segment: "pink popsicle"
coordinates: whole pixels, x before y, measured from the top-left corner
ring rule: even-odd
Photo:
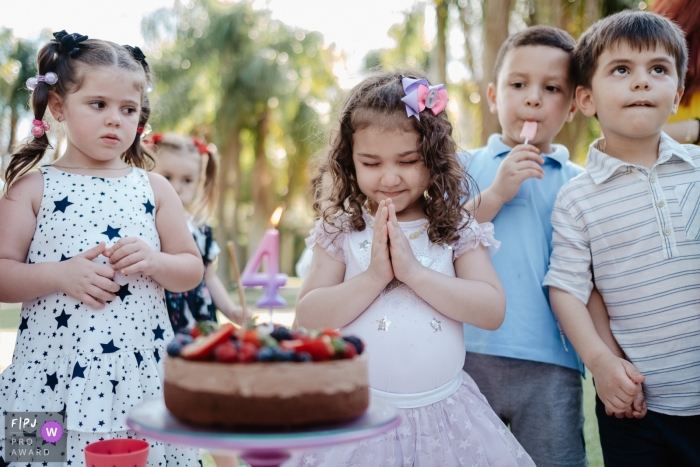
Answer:
[[[520,136],[521,140],[523,140],[526,145],[529,141],[534,139],[536,135],[538,125],[536,121],[526,121],[523,126]]]

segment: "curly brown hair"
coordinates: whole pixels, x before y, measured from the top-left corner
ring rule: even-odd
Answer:
[[[79,89],[90,67],[107,67],[112,66],[133,72],[138,76],[142,94],[142,99],[138,126],[145,126],[148,121],[151,110],[146,91],[147,84],[150,80],[150,69],[146,61],[137,59],[131,49],[111,42],[93,39],[81,41],[76,51],[69,54],[63,47],[61,42],[57,37],[44,45],[38,53],[37,68],[39,76],[52,72],[57,73],[58,82],[52,86],[44,82],[38,82],[31,95],[31,105],[35,120],[43,120],[51,93],[55,93],[62,99]],[[30,170],[41,160],[46,150],[50,145],[47,134],[37,137],[30,137],[29,141],[20,147],[13,153],[5,173],[7,185],[8,190],[13,182]],[[128,164],[149,170],[153,165],[153,158],[141,147],[141,134],[136,134],[133,142],[121,158]]]
[[[435,116],[428,108],[420,114],[420,120],[407,116],[405,104],[401,100],[405,94],[402,84],[402,77],[418,79],[425,78],[419,71],[396,71],[379,73],[367,78],[351,90],[345,99],[339,113],[338,126],[331,134],[330,143],[320,163],[313,181],[314,207],[326,225],[333,225],[345,215],[341,229],[361,231],[367,226],[362,214],[362,205],[368,198],[359,188],[353,158],[353,133],[370,126],[379,126],[390,131],[414,132],[418,134],[421,159],[430,174],[427,199],[423,199],[423,210],[429,222],[427,231],[431,242],[451,244],[459,238],[458,230],[462,228],[469,222],[471,215],[465,208],[473,182],[457,159],[457,147],[452,135],[453,127],[444,111]]]

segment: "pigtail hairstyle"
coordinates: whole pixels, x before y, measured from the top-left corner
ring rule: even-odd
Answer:
[[[219,161],[218,156],[214,150],[199,139],[180,135],[173,133],[163,134],[154,134],[147,142],[158,158],[165,157],[168,152],[184,157],[193,157],[200,161],[200,180],[194,200],[188,208],[188,212],[194,219],[195,224],[201,225],[207,221],[213,213],[218,195],[218,177]]]
[[[196,199],[191,213],[198,224],[204,223],[210,218],[214,211],[217,199],[218,191],[218,172],[219,164],[218,155],[206,145],[193,137],[193,141],[197,147],[201,157],[206,158],[206,164],[203,164],[202,176],[200,184],[200,192]]]
[[[145,90],[150,78],[150,70],[144,58],[139,61],[131,50],[111,42],[91,39],[76,33],[68,34],[64,31],[54,33],[54,39],[42,47],[38,54],[37,67],[39,75],[45,75],[50,72],[57,74],[57,81],[53,86],[41,81],[37,82],[31,97],[31,106],[36,120],[40,121],[44,119],[50,96],[54,92],[61,100],[79,89],[90,66],[97,67],[101,66],[105,67],[114,66],[131,71],[140,76],[138,80],[142,90],[142,104],[139,125],[144,127],[150,115],[150,107]],[[33,168],[43,157],[46,150],[50,145],[47,134],[37,137],[32,137],[13,154],[5,172],[8,189],[17,179]],[[137,167],[148,169],[153,165],[153,159],[140,147],[140,137],[138,133],[133,144],[122,157],[125,162]]]
[[[459,238],[458,230],[467,224],[472,215],[463,207],[470,198],[470,187],[474,186],[471,179],[458,161],[456,155],[457,147],[452,135],[453,128],[444,111],[435,115],[428,110],[420,113],[420,120],[407,116],[405,104],[401,100],[405,93],[402,83],[402,77],[418,79],[425,78],[418,72],[396,71],[379,73],[366,79],[350,91],[341,108],[338,128],[332,133],[329,147],[320,163],[313,181],[314,207],[321,217],[325,225],[333,225],[344,215],[348,216],[347,223],[340,228],[361,231],[367,226],[362,214],[362,206],[367,198],[359,189],[353,159],[353,132],[375,125],[388,130],[413,131],[419,135],[419,147],[422,161],[430,173],[427,190],[429,196],[423,200],[424,212],[429,221],[428,235],[432,243],[452,243]]]
[[[46,131],[41,137],[30,137],[29,141],[13,153],[5,173],[5,177],[8,191],[12,183],[33,168],[43,157],[47,149],[51,146]],[[51,41],[39,51],[37,59],[37,69],[39,75],[45,75],[50,72],[56,72],[58,59],[60,55],[60,42]],[[43,121],[46,111],[50,94],[50,85],[43,81],[38,81],[32,93],[30,101],[35,120]],[[57,87],[61,85],[59,76],[59,82],[52,87]]]
[[[150,171],[155,165],[155,161],[149,152],[144,150],[142,142],[143,131],[147,124],[150,117],[151,109],[150,102],[146,92],[142,92],[141,111],[138,125],[139,129],[132,144],[123,156],[123,160],[127,163]],[[145,86],[149,86],[152,80],[152,74],[149,65],[145,59],[145,56],[139,47],[134,47],[124,44],[123,48],[127,50],[136,62],[140,64],[145,74],[147,82]]]

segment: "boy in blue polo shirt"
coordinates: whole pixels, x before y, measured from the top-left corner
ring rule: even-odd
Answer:
[[[569,161],[569,153],[566,147],[551,143],[566,121],[570,121],[576,112],[572,59],[575,42],[567,32],[551,27],[535,26],[509,37],[500,49],[494,69],[494,82],[489,87],[487,96],[492,113],[497,113],[504,134],[490,136],[487,146],[476,150],[464,161],[468,171],[482,191],[480,196],[471,201],[469,207],[478,222],[493,222],[498,239],[502,242],[500,251],[492,260],[506,291],[507,307],[505,321],[499,330],[492,332],[465,325],[466,358],[464,370],[472,376],[496,413],[507,423],[518,440],[539,467],[587,466],[584,446],[581,375],[583,366],[575,350],[560,331],[549,304],[548,294],[542,283],[548,267],[552,229],[550,217],[559,188],[584,170]],[[537,122],[537,133],[526,145],[519,137],[526,121]]]

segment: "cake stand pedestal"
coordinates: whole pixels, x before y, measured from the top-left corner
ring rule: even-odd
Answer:
[[[253,467],[278,467],[290,457],[291,451],[310,449],[359,441],[380,435],[400,425],[400,417],[397,409],[373,398],[367,411],[363,416],[349,422],[317,426],[287,431],[260,430],[256,431],[230,431],[203,428],[187,425],[174,418],[168,411],[162,398],[138,404],[130,412],[127,419],[128,426],[141,435],[165,442],[207,449],[212,451],[234,453]]]

